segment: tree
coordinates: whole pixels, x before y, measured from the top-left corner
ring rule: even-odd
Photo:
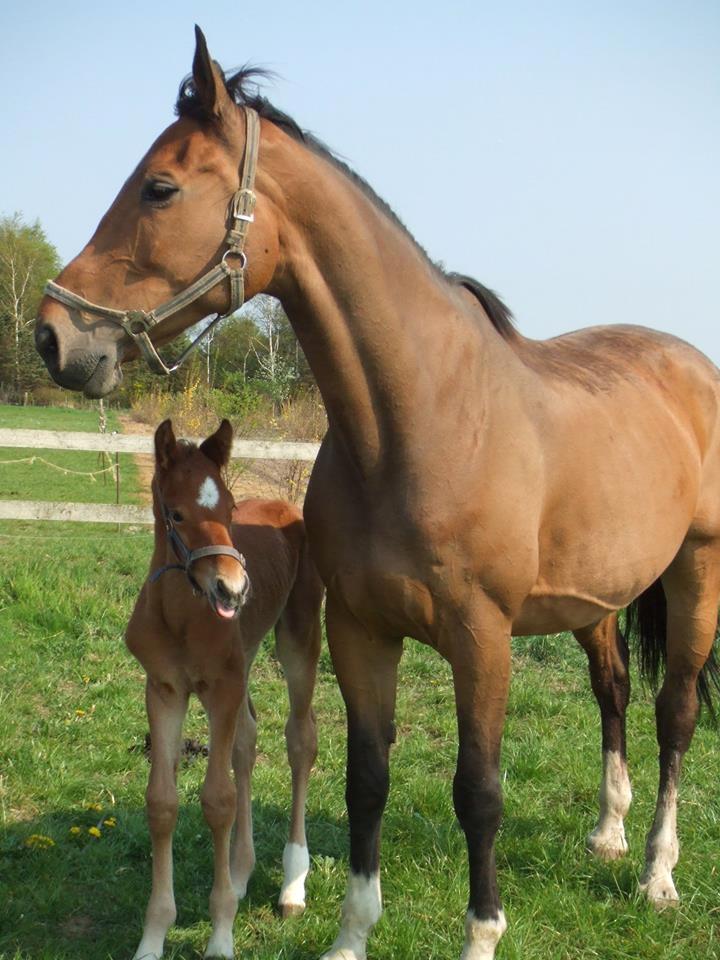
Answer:
[[[34,348],[32,326],[45,283],[59,272],[61,264],[57,250],[47,239],[39,221],[29,225],[23,223],[19,213],[0,218],[0,340],[2,347],[0,358],[0,383],[11,385],[17,395],[47,377],[41,361]]]

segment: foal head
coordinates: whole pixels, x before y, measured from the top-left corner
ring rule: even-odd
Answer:
[[[230,531],[234,501],[220,473],[228,462],[232,444],[232,426],[224,419],[218,429],[198,446],[187,441],[176,441],[170,420],[164,420],[155,433],[155,473],[152,486],[157,538],[163,531],[166,539],[167,564],[150,577],[156,581],[169,569],[184,569],[192,588],[205,596],[211,608],[221,619],[230,620],[236,615],[247,598],[250,586],[243,557],[234,548]]]

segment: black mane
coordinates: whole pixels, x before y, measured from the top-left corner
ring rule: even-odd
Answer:
[[[346,176],[387,216],[403,231],[443,279],[453,285],[464,287],[476,297],[487,314],[493,326],[505,340],[512,340],[517,336],[511,312],[494,292],[473,278],[455,273],[448,273],[430,259],[427,253],[415,239],[389,205],[375,193],[371,186],[319,139],[313,134],[302,129],[294,119],[276,107],[259,92],[259,81],[271,79],[275,76],[271,71],[247,65],[224,78],[227,92],[236,104],[254,109],[259,116],[271,122],[293,139],[301,143],[330,162]],[[178,117],[188,117],[200,123],[207,123],[207,117],[202,103],[196,92],[192,77],[188,76],[181,83],[175,108]]]

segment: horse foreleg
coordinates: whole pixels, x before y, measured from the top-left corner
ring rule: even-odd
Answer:
[[[146,810],[152,845],[152,890],[146,913],[142,938],[133,960],[158,960],[162,955],[165,936],[176,917],[173,883],[172,837],[176,823],[178,807],[176,781],[182,726],[187,707],[188,693],[148,679],[146,686],[146,702],[151,738],[151,766],[146,795]]]
[[[214,876],[210,899],[210,911],[212,922],[212,933],[205,956],[231,958],[233,954],[232,928],[237,909],[238,896],[233,886],[230,869],[230,835],[236,814],[237,794],[235,785],[230,775],[231,759],[239,710],[244,694],[244,685],[241,678],[235,677],[229,672],[228,676],[208,687],[200,696],[208,714],[210,733],[210,747],[207,771],[200,798],[204,817],[212,833],[214,852]]]
[[[394,716],[398,665],[402,652],[402,641],[372,632],[349,613],[341,602],[329,593],[326,613],[329,645],[337,677],[346,707],[348,728],[346,798],[350,831],[350,869],[347,891],[342,910],[342,922],[338,937],[322,960],[365,960],[367,936],[380,917],[382,909],[379,873],[380,828],[389,787],[389,748],[394,739]]]
[[[280,912],[285,917],[302,913],[305,907],[305,880],[310,867],[305,828],[305,810],[308,780],[317,754],[317,735],[312,700],[321,641],[319,610],[315,609],[305,623],[290,615],[283,616],[275,629],[277,654],[287,682],[290,709],[285,731],[288,758],[292,779],[292,802],[289,837],[283,853],[283,882],[279,898]]]
[[[248,882],[255,865],[251,796],[251,779],[256,757],[256,739],[257,729],[254,706],[247,692],[238,714],[236,731],[232,754],[232,762],[236,784],[236,808],[235,831],[231,849],[231,871],[232,885],[239,899],[246,895]]]
[[[657,736],[660,750],[660,781],[654,821],[647,838],[645,867],[640,880],[640,888],[657,907],[678,903],[679,898],[671,875],[680,854],[677,833],[677,800],[682,760],[694,733],[698,713],[697,678],[712,648],[716,630],[720,587],[720,543],[715,541],[708,543],[686,542],[662,578],[667,604],[667,667],[664,681],[656,701]]]
[[[590,850],[604,860],[618,859],[628,851],[623,823],[630,806],[632,796],[627,767],[625,717],[630,694],[630,683],[628,667],[628,646],[618,628],[617,614],[613,613],[595,625],[574,631],[574,635],[587,654],[592,688],[601,712],[603,770],[599,798],[599,821],[587,840]]]
[[[500,747],[510,680],[510,624],[490,601],[458,617],[451,617],[440,639],[439,648],[451,665],[454,681],[459,739],[458,759],[453,788],[455,811],[466,837],[469,862],[469,901],[465,927],[465,943],[460,960],[493,960],[497,944],[506,928],[506,920],[501,905],[497,885],[494,844],[502,813],[502,795],[499,776]]]

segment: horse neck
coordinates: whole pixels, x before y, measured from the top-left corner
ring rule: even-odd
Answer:
[[[488,360],[499,339],[488,320],[479,324],[468,309],[466,297],[443,277],[400,226],[342,172],[325,159],[292,142],[291,149],[297,152],[302,175],[282,180],[287,221],[281,226],[281,247],[287,252],[274,293],[280,298],[307,357],[324,400],[333,437],[340,440],[366,476],[390,457],[410,456],[413,444],[427,445],[428,430],[437,416],[437,403],[452,407],[452,383],[448,382],[460,370],[476,384],[483,383],[492,364]],[[483,398],[476,393],[474,403],[481,404]]]

